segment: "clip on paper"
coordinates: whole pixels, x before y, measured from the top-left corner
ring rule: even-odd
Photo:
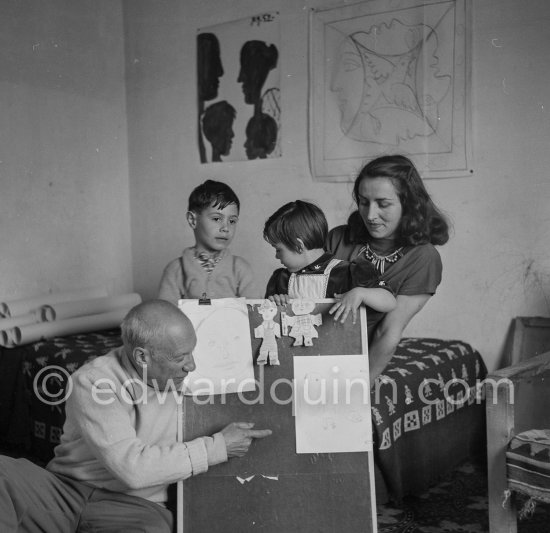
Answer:
[[[200,305],[211,305],[211,301],[207,296],[206,291],[199,300],[198,303]]]

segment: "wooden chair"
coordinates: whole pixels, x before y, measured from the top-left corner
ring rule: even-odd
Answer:
[[[490,533],[517,533],[517,513],[514,493],[523,492],[521,485],[509,481],[507,455],[510,459],[514,453],[509,451],[511,441],[514,439],[512,446],[518,449],[521,443],[516,436],[528,430],[550,428],[550,350],[550,333],[550,319],[538,317],[521,317],[514,320],[511,348],[509,359],[513,364],[490,374],[486,379],[487,439],[489,510]],[[550,457],[547,450],[543,450],[541,456]],[[532,449],[536,451],[542,448],[536,445]],[[550,471],[550,458],[547,464]],[[512,466],[511,475],[515,475]],[[530,461],[529,452],[526,457]],[[544,502],[543,498],[535,498]]]
[[[503,366],[510,366],[550,350],[550,318],[544,317],[516,317],[512,322],[508,341],[504,356]]]

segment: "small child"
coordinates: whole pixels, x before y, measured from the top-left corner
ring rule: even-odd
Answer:
[[[376,270],[370,261],[359,258],[353,262],[339,260],[323,250],[329,228],[322,210],[312,203],[298,200],[286,204],[276,211],[266,222],[264,228],[264,239],[276,249],[275,257],[286,267],[277,270],[273,273],[268,283],[265,296],[278,304],[286,303],[289,298],[309,298],[316,299],[337,297],[339,301],[329,310],[336,320],[345,321],[350,312],[355,322],[358,308],[363,304],[371,309],[368,314],[368,329],[369,337],[384,314],[394,309],[396,301],[389,287],[380,279]]]
[[[165,267],[160,283],[158,298],[177,304],[179,299],[200,298],[259,297],[255,287],[253,272],[248,262],[240,256],[232,255],[228,248],[234,237],[239,217],[240,202],[233,190],[226,184],[208,179],[193,190],[189,198],[187,220],[194,233],[196,245],[184,249],[182,255],[172,261]]]

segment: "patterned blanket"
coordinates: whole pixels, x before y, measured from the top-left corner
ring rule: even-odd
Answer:
[[[372,414],[376,461],[392,498],[398,500],[405,495],[424,490],[435,483],[457,464],[483,448],[485,436],[485,413],[480,384],[486,374],[486,368],[478,352],[462,341],[425,338],[404,338],[372,393]],[[20,376],[14,375],[11,379],[11,393],[8,386],[1,391],[0,404],[10,398],[18,398],[11,406],[11,428],[3,426],[0,436],[13,435],[13,424],[17,426],[21,444],[30,444],[30,452],[39,460],[46,462],[52,457],[54,448],[59,441],[65,417],[63,401],[67,392],[68,376],[88,361],[120,345],[120,329],[114,329],[92,333],[61,337],[9,350],[2,357],[10,357],[10,367],[18,367]]]
[[[392,497],[397,500],[408,494],[416,493],[432,485],[463,460],[483,449],[485,440],[485,410],[482,382],[487,372],[481,356],[468,344],[461,341],[426,338],[403,338],[384,373],[378,379],[371,396],[375,447],[375,457]]]
[[[46,462],[53,457],[53,449],[59,442],[65,418],[64,399],[70,392],[67,386],[69,376],[82,365],[91,360],[110,351],[121,344],[120,328],[64,337],[57,337],[12,350],[23,350],[22,369],[28,400],[28,410],[26,414],[30,431],[31,454],[41,461]]]

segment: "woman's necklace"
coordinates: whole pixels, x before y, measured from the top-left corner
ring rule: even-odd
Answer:
[[[386,262],[392,264],[396,262],[402,255],[403,246],[399,248],[390,254],[385,256],[379,255],[371,249],[369,243],[360,251],[364,253],[366,258],[373,264],[380,274],[384,274]]]

